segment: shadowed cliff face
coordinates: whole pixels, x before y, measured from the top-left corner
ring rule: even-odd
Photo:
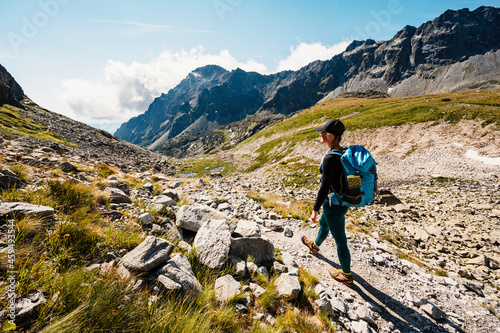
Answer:
[[[244,119],[248,115],[272,113],[286,115],[311,106],[323,99],[334,98],[344,93],[360,91],[377,91],[391,95],[408,95],[467,89],[468,86],[477,85],[487,82],[491,85],[498,81],[490,78],[500,73],[498,66],[490,66],[495,57],[473,58],[479,55],[492,54],[500,48],[500,9],[491,7],[481,7],[473,11],[466,9],[456,11],[448,10],[437,18],[418,27],[406,26],[389,41],[353,41],[343,53],[325,61],[315,61],[297,71],[287,71],[269,75],[246,72],[240,69],[229,72],[217,66],[207,66],[195,70],[174,89],[156,99],[145,113],[123,124],[116,132],[116,136],[134,143],[160,150],[167,141],[178,136],[202,136],[220,126]],[[408,88],[410,77],[425,80],[436,79],[436,70],[469,60],[468,66],[454,67],[454,72],[437,85],[428,85],[418,81],[421,88],[413,90]],[[457,71],[465,71],[468,85],[459,86]],[[406,82],[403,88],[397,89],[402,82]],[[470,66],[478,70],[472,71]],[[489,76],[484,75],[487,70]]]
[[[21,87],[4,67],[0,64],[0,105],[5,104],[15,105],[15,106],[19,105],[19,101],[24,97],[24,93]]]

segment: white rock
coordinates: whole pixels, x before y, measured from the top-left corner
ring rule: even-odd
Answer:
[[[251,289],[254,296],[258,298],[266,291],[264,288],[254,283],[250,283],[250,289]]]
[[[236,228],[234,232],[234,234],[239,236],[246,237],[259,237],[261,236],[261,232],[259,227],[257,223],[252,221],[243,220],[239,220],[236,224]]]
[[[226,301],[235,296],[241,293],[241,286],[240,282],[236,281],[230,274],[224,276],[217,279],[215,283],[215,295],[218,301]]]
[[[282,273],[273,284],[277,287],[276,290],[280,295],[284,295],[291,296],[297,298],[300,291],[301,287],[299,280],[297,276],[292,276],[286,273]]]
[[[199,255],[200,261],[204,264],[213,269],[222,267],[228,258],[231,242],[231,235],[228,223],[224,220],[209,220],[204,222],[198,231],[193,243],[194,247]],[[217,238],[213,236],[217,234]]]

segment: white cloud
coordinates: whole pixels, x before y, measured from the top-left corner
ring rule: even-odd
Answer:
[[[290,46],[290,55],[285,59],[280,61],[277,68],[277,71],[292,70],[297,70],[306,65],[316,60],[327,60],[344,51],[351,41],[344,41],[329,47],[319,42],[310,44],[302,43],[295,48]]]
[[[58,102],[62,103],[63,107],[59,108],[64,114],[76,120],[113,132],[122,123],[146,111],[148,107],[156,97],[171,90],[194,69],[210,64],[218,65],[228,70],[232,70],[238,67],[246,71],[253,71],[265,74],[269,72],[265,65],[251,59],[245,62],[239,62],[232,56],[228,50],[223,50],[216,54],[208,54],[201,45],[188,51],[173,52],[168,50],[163,51],[159,56],[146,63],[135,61],[129,64],[113,60],[109,60],[103,71],[103,81],[98,83],[80,79],[69,79],[61,81],[58,93]],[[345,50],[350,41],[347,41],[328,47],[320,43],[307,44],[302,42],[297,48],[290,47],[290,55],[279,63],[277,70],[296,70],[315,60],[326,60]]]
[[[112,123],[117,124],[126,121],[130,118],[146,111],[153,99],[162,93],[166,93],[188,75],[193,69],[210,64],[216,64],[230,71],[238,67],[247,71],[256,71],[262,73],[268,73],[266,66],[251,59],[243,63],[236,60],[226,49],[217,54],[207,54],[202,46],[187,51],[173,52],[167,50],[162,52],[159,56],[148,63],[134,62],[127,64],[110,59],[103,71],[105,81],[101,83],[96,83],[80,79],[69,79],[61,82],[58,100],[69,106],[72,111],[66,112],[67,116],[86,123]],[[112,130],[112,126],[108,125],[108,130]]]

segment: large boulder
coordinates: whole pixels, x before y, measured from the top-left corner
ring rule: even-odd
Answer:
[[[28,216],[36,218],[51,218],[54,213],[54,209],[46,206],[36,205],[20,202],[7,202],[3,203],[0,203],[0,221],[2,221],[13,217],[20,218]]]
[[[209,220],[203,223],[196,236],[193,244],[200,257],[201,262],[211,268],[221,268],[227,260],[231,244],[231,235],[228,223],[224,220]]]
[[[185,256],[181,254],[177,254],[171,259],[160,269],[158,273],[165,276],[171,280],[181,285],[184,292],[190,292],[199,293],[203,291],[203,287],[202,286],[197,279],[188,260]]]
[[[148,236],[143,242],[123,257],[123,265],[127,268],[131,270],[143,272],[148,272],[154,270],[163,265],[169,260],[169,254],[174,250],[174,245],[163,239],[152,236]]]
[[[274,247],[272,243],[268,241],[261,238],[249,237],[244,237],[242,238],[232,238],[231,240],[230,255],[246,260],[250,256],[252,256],[257,264],[261,264],[263,263],[272,261],[274,258]]]
[[[176,214],[176,225],[184,229],[193,231],[197,232],[201,227],[203,223],[211,219],[217,220],[228,219],[228,217],[218,211],[207,206],[201,205],[185,205],[180,207]]]

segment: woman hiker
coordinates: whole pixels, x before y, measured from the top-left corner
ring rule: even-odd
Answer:
[[[338,256],[341,268],[336,270],[332,268],[329,273],[334,279],[350,287],[354,287],[353,278],[350,268],[351,260],[350,252],[347,243],[347,239],[345,231],[345,215],[350,207],[337,205],[330,205],[328,198],[329,193],[333,192],[332,188],[339,193],[344,179],[341,175],[344,169],[338,154],[326,154],[323,159],[320,169],[321,177],[321,183],[311,217],[312,222],[317,224],[320,207],[323,206],[323,212],[319,221],[320,228],[317,237],[315,241],[303,236],[301,240],[309,249],[312,254],[318,253],[319,248],[327,237],[330,231],[336,243]],[[324,126],[314,129],[320,132],[320,142],[328,145],[330,152],[337,150],[341,152],[342,149],[340,145],[341,137],[345,129],[344,124],[338,119],[330,119]]]

